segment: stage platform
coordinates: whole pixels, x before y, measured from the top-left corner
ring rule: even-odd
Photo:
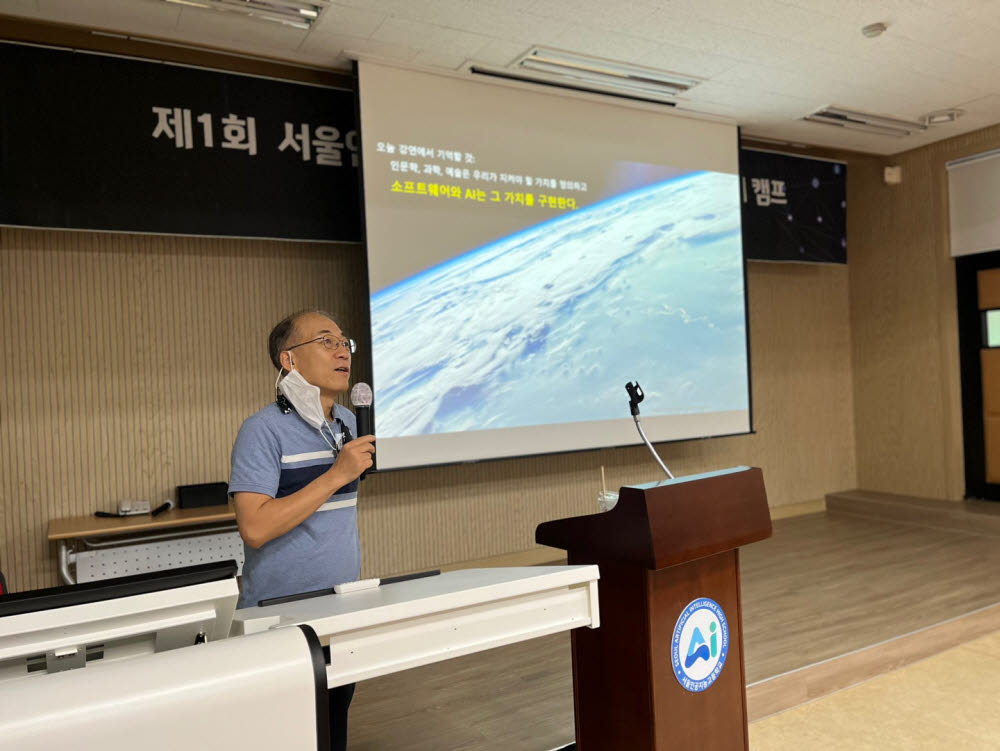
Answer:
[[[774,537],[746,548],[742,554],[745,650],[747,655],[748,711],[752,722],[943,651],[1000,628],[1000,504],[945,502],[854,491],[829,495],[824,512],[774,520]],[[350,742],[351,751],[462,751],[474,749],[554,749],[571,742],[574,735],[569,634],[560,634],[359,683],[351,711]],[[553,551],[549,562],[558,560],[559,551]]]

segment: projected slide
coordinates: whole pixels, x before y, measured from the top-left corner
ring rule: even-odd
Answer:
[[[547,127],[544,114],[529,133],[521,126],[515,143],[490,137],[514,117],[506,103],[470,108],[466,85],[491,90],[482,94],[486,103],[499,98],[493,86],[367,66],[361,68],[362,140],[369,264],[372,358],[380,468],[388,468],[634,443],[639,440],[628,413],[624,382],[638,379],[645,391],[643,421],[653,441],[746,432],[749,428],[746,324],[735,131],[729,128],[705,144],[700,122],[690,131],[663,129],[663,117],[625,111],[648,129],[650,142],[637,149],[622,135],[605,134],[597,146]],[[615,108],[524,91],[500,89],[539,115],[538,102],[578,117],[576,107],[621,120]],[[434,95],[435,106],[414,118],[413,81],[394,81],[396,75],[413,76]],[[373,105],[369,81],[386,74],[395,95]],[[454,109],[479,113],[452,122],[442,94],[456,84]],[[659,135],[687,136],[690,142],[664,149]],[[726,160],[715,154],[720,138],[725,145]],[[700,140],[705,156],[690,158]],[[437,127],[452,123],[447,138]],[[633,136],[644,129],[630,123]]]
[[[387,287],[372,296],[374,366],[381,386],[378,392],[379,430],[391,437],[622,417],[622,386],[634,373],[646,373],[649,415],[747,409],[739,206],[731,198],[738,191],[737,176],[704,172],[677,177],[538,224]],[[421,332],[421,347],[413,347],[415,332]]]

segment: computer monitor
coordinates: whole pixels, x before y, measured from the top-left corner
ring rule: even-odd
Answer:
[[[99,661],[106,662],[226,638],[229,633],[238,595],[236,561],[225,561],[82,584],[37,590],[0,597],[0,681],[29,677],[36,673],[53,672],[82,667]]]

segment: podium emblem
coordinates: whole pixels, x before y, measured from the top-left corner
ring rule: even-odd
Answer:
[[[723,669],[727,657],[729,642],[729,632],[727,620],[721,607],[713,599],[702,597],[694,600],[687,605],[678,619],[674,629],[671,647],[671,654],[674,673],[681,685],[689,692],[702,692],[713,684]]]

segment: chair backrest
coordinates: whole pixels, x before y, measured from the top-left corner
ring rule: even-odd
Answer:
[[[115,751],[174,751],[187,748],[238,749],[242,751],[317,751],[330,748],[329,708],[326,665],[318,638],[308,626],[282,628],[116,660],[99,666],[64,670],[0,682],[0,746],[21,751],[48,751],[68,746]]]

